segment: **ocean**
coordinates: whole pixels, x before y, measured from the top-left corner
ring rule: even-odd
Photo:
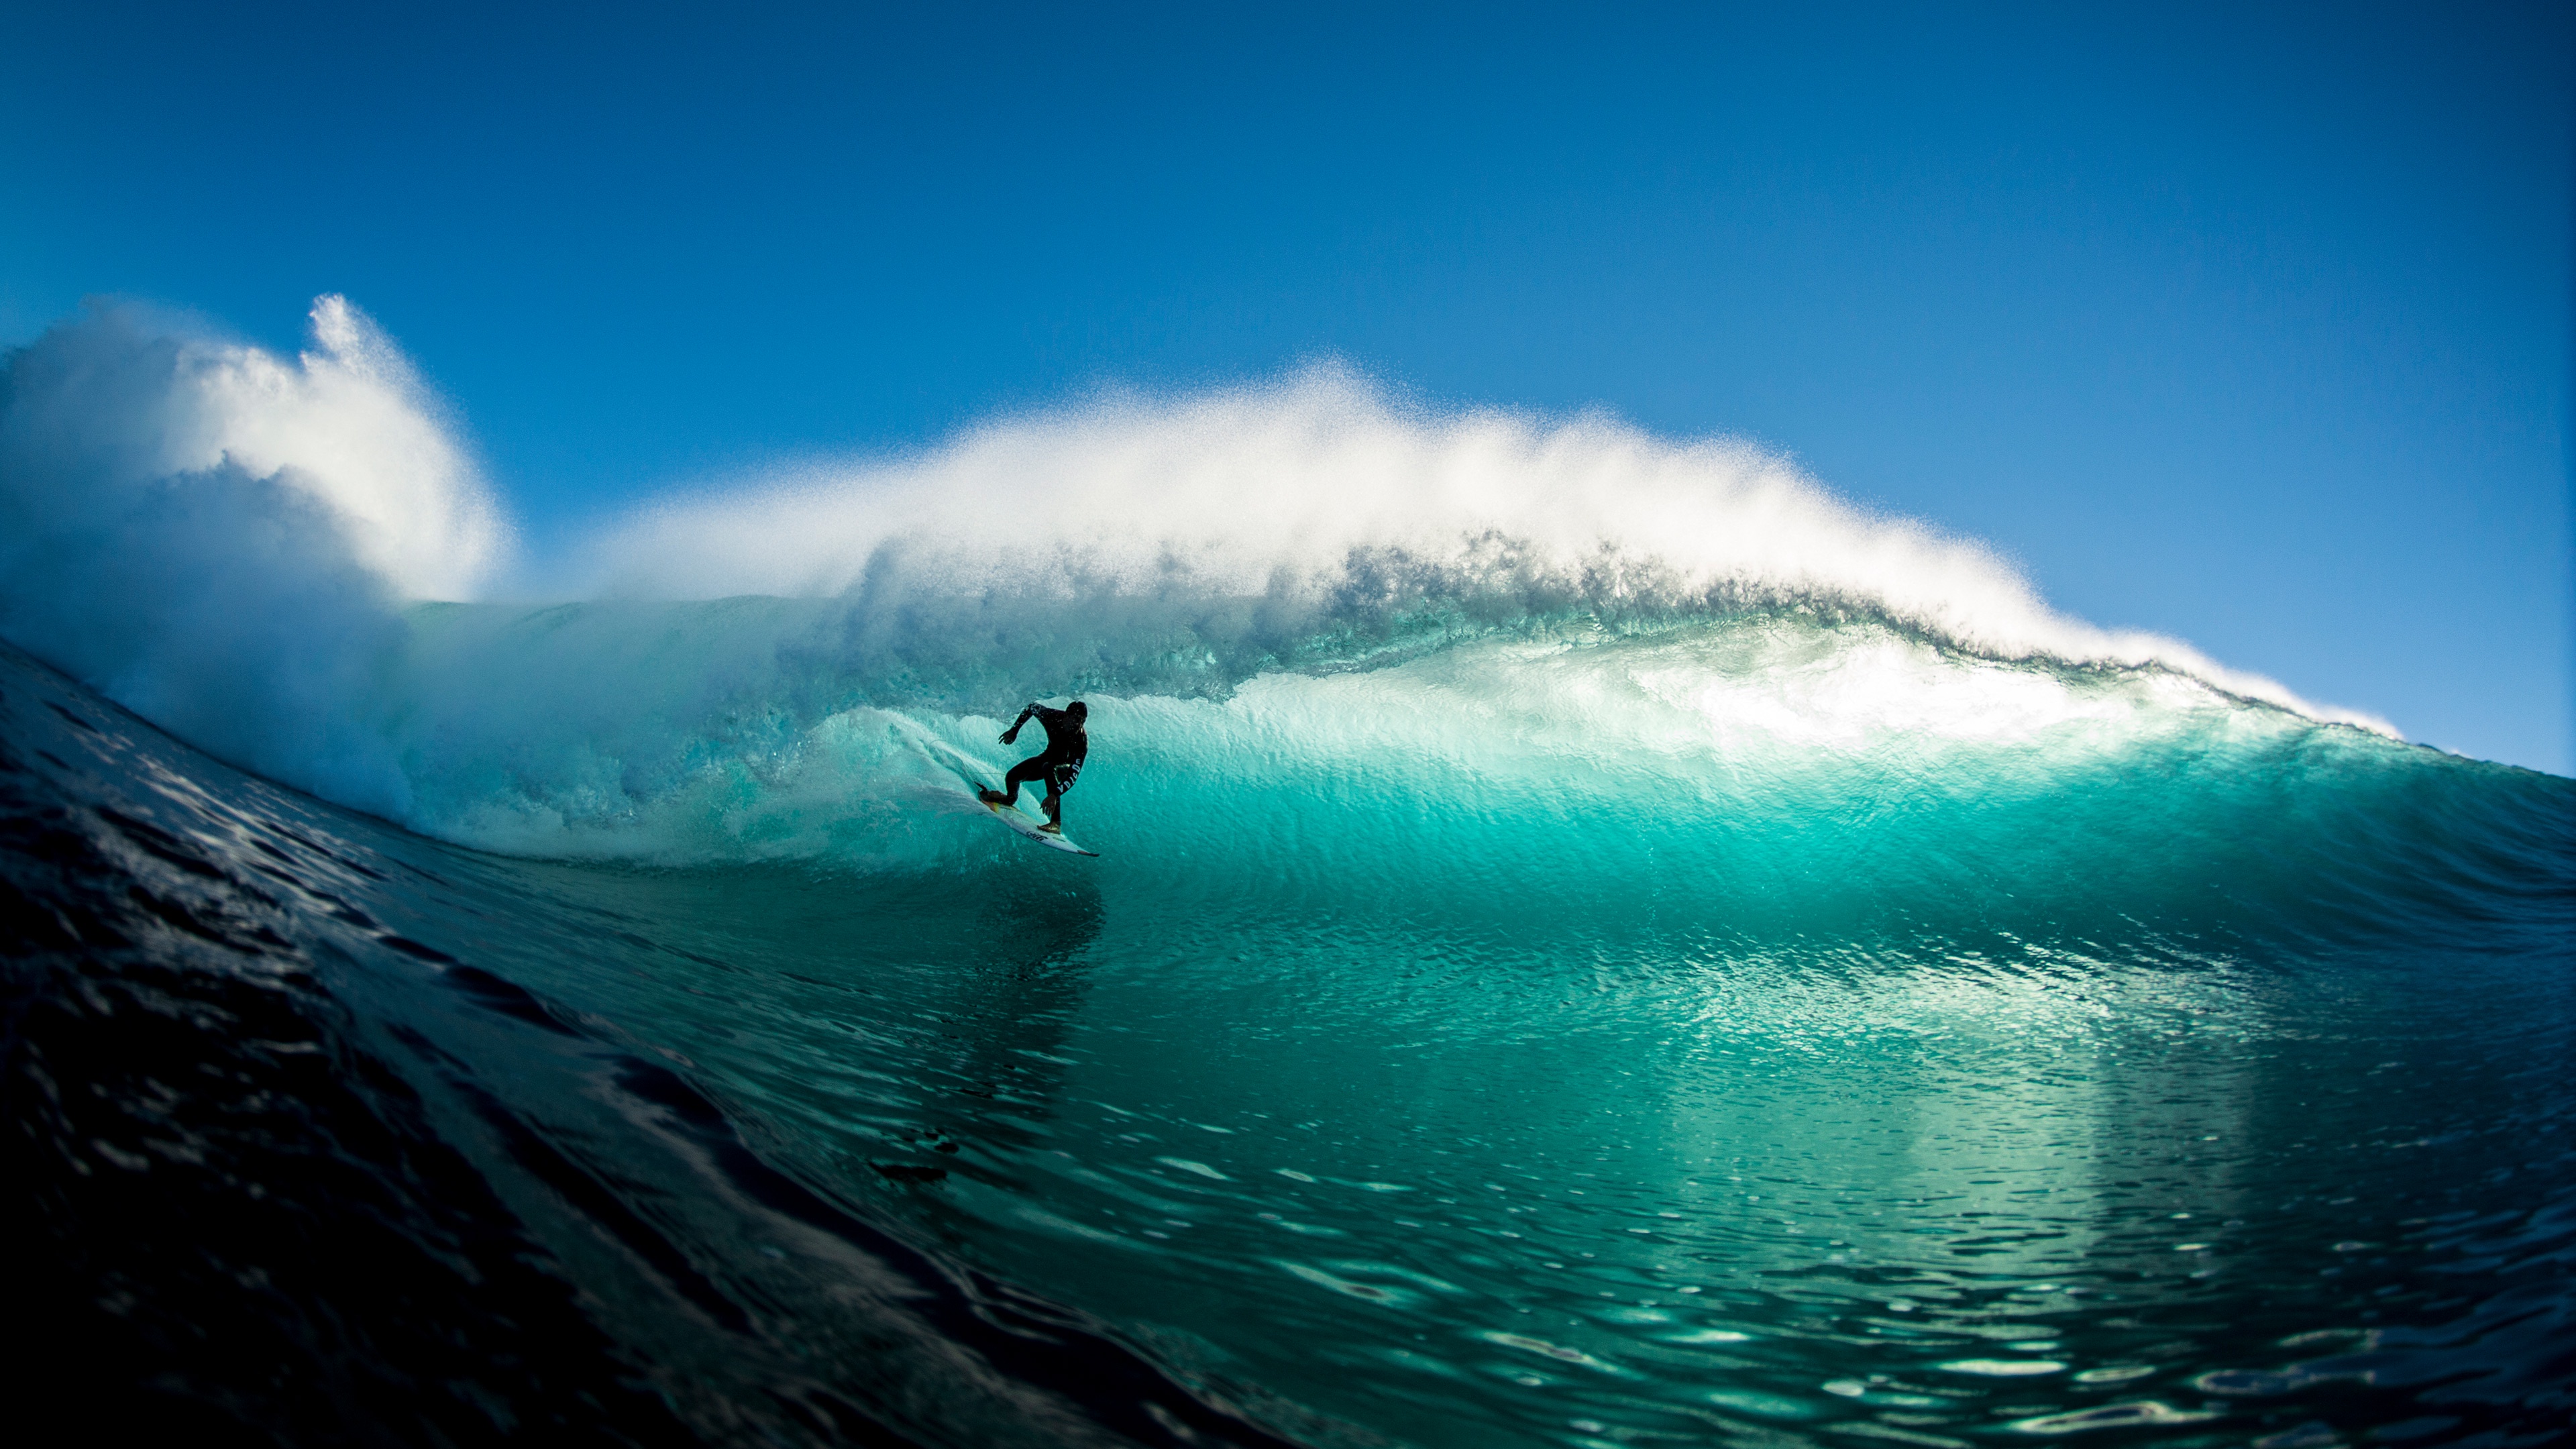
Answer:
[[[2576,780],[2447,755],[2166,642],[2067,620],[1976,544],[1862,512],[1743,444],[1661,442],[1607,420],[1431,415],[1338,374],[1174,401],[1126,398],[993,426],[937,450],[671,501],[610,531],[555,592],[490,583],[507,527],[390,345],[330,298],[300,359],[102,313],[14,355],[0,410],[0,874],[15,1372],[84,1428],[242,1441],[1305,1445],[2531,1445],[2576,1428]],[[1043,850],[998,828],[946,761],[1012,762],[996,735],[1027,700],[1082,697],[1093,748],[1064,820],[1097,860]]]

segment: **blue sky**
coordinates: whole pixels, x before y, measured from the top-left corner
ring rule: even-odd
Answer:
[[[143,7],[18,5],[0,24],[0,342],[24,341],[95,293],[175,303],[284,348],[316,292],[344,291],[396,335],[449,401],[539,545],[634,497],[790,453],[920,445],[976,418],[1117,383],[1185,388],[1337,357],[1432,401],[1611,411],[1663,433],[1743,433],[1788,451],[1846,495],[1993,541],[2073,613],[2174,634],[2313,697],[2385,713],[2419,739],[2571,773],[2570,224],[2576,206],[2576,22],[2567,6],[1432,8],[891,8]]]

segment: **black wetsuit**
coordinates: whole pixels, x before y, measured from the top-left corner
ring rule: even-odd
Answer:
[[[1046,750],[1011,767],[1000,792],[1011,802],[1016,802],[1022,785],[1043,781],[1047,791],[1042,805],[1049,820],[1058,819],[1060,797],[1073,786],[1088,750],[1084,722],[1067,712],[1032,703],[1021,714],[1005,737],[1007,743],[1032,716],[1043,726],[1047,736]]]

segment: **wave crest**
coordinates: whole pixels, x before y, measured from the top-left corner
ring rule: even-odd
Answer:
[[[1984,545],[1853,507],[1778,455],[1739,439],[1665,440],[1600,414],[1555,421],[1489,408],[1442,413],[1410,406],[1347,369],[1318,366],[1280,382],[1160,399],[1129,395],[987,424],[920,455],[860,463],[808,463],[741,486],[663,501],[604,535],[587,558],[588,592],[672,599],[731,595],[1260,599],[1287,628],[1456,610],[1483,617],[1576,611],[1623,620],[1786,607],[1881,620],[1986,658],[2173,668],[2243,697],[2394,734],[2376,717],[2312,705],[2269,679],[2225,668],[2180,642],[2144,632],[2103,630],[2048,609],[2026,580]]]
[[[1664,440],[1600,414],[1554,420],[1492,409],[1433,411],[1338,367],[1169,398],[1122,395],[988,423],[913,456],[806,464],[649,506],[603,531],[558,572],[564,605],[423,607],[422,599],[470,600],[490,587],[510,530],[437,405],[393,345],[343,298],[315,302],[311,347],[290,361],[127,307],[100,308],[7,357],[0,419],[0,633],[215,754],[328,797],[449,834],[496,801],[515,811],[612,822],[712,760],[753,758],[858,706],[980,714],[1070,690],[1217,699],[1267,672],[1334,673],[1498,637],[1585,640],[1788,616],[1818,625],[1826,648],[1859,623],[1971,661],[2169,673],[2241,698],[2394,734],[2373,717],[2319,707],[2160,636],[2106,631],[2055,612],[1991,549],[1844,502],[1780,456],[1738,439]]]
[[[381,730],[387,687],[405,652],[402,599],[476,592],[508,540],[501,513],[409,365],[364,315],[335,295],[313,304],[311,348],[290,361],[133,306],[102,306],[7,355],[0,392],[0,634],[216,754],[360,807],[398,814],[404,793]]]

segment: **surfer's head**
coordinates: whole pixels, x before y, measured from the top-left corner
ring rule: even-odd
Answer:
[[[1077,723],[1081,722],[1087,718],[1087,706],[1079,699],[1069,702],[1065,712]]]

